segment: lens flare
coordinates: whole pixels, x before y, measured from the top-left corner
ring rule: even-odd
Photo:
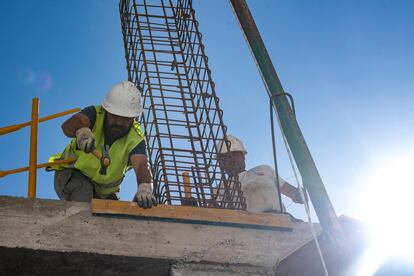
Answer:
[[[22,84],[26,86],[26,87],[33,88],[38,91],[42,92],[46,92],[50,90],[52,88],[53,84],[53,80],[52,76],[49,72],[45,71],[34,70],[30,68],[23,68],[20,74],[20,77]]]
[[[363,265],[359,275],[372,275],[381,265],[387,258],[391,258],[395,256],[401,256],[414,259],[414,224],[412,218],[414,187],[413,179],[414,163],[414,150],[410,150],[390,155],[383,159],[369,171],[363,185],[359,200],[358,209],[359,216],[368,226],[370,231],[371,245],[364,257]]]

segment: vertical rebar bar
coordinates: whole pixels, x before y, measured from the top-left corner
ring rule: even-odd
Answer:
[[[156,195],[164,204],[183,204],[188,194],[188,187],[192,187],[196,206],[207,207],[245,209],[245,201],[241,191],[241,185],[237,180],[231,179],[221,171],[216,158],[217,147],[219,142],[226,139],[226,127],[223,121],[223,113],[219,106],[219,102],[205,53],[191,1],[185,0],[120,0],[120,10],[128,75],[129,80],[141,88],[144,108],[145,112],[141,119],[146,135],[149,156],[153,172]],[[233,197],[221,197],[224,191]],[[183,173],[189,173],[184,182]]]

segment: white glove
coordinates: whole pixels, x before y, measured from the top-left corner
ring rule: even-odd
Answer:
[[[305,201],[308,202],[307,194],[305,190],[302,188],[296,188],[294,195],[294,197],[292,199],[293,202],[301,204],[305,204],[304,203],[301,193],[301,189],[305,198]]]
[[[138,191],[136,194],[135,198],[138,203],[139,206],[145,208],[150,208],[154,205],[155,206],[158,204],[157,200],[153,194],[152,191],[152,184],[150,183],[140,183],[138,187]]]
[[[91,152],[96,146],[95,137],[91,130],[87,127],[82,127],[76,131],[76,140],[78,149],[79,149],[87,153]]]

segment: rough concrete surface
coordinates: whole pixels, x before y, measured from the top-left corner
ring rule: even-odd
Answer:
[[[237,265],[202,263],[173,263],[170,274],[172,276],[212,276],[216,275],[225,276],[245,276],[256,275],[261,276],[274,275],[273,269],[269,268],[249,266],[239,264]]]
[[[167,222],[163,221],[127,218],[92,216],[89,203],[85,203],[50,200],[29,200],[24,198],[0,197],[0,235],[1,259],[7,255],[8,250],[17,252],[18,247],[36,252],[57,252],[64,256],[85,256],[81,254],[93,254],[86,258],[101,259],[102,263],[107,263],[105,256],[127,257],[134,257],[140,259],[130,259],[138,265],[147,262],[151,264],[151,260],[160,260],[162,265],[170,262],[187,263],[210,263],[251,267],[261,267],[265,271],[271,270],[280,259],[295,248],[309,240],[311,236],[308,226],[304,223],[294,223],[294,230],[290,232],[270,230],[248,229],[233,227]],[[166,275],[154,273],[150,275]]]

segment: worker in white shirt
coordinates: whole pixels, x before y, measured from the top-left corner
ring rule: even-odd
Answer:
[[[222,140],[218,145],[217,159],[222,170],[229,175],[233,177],[237,177],[241,184],[241,188],[246,201],[247,212],[285,211],[284,205],[280,211],[280,205],[275,171],[272,167],[265,165],[261,165],[246,171],[245,157],[247,153],[246,147],[241,140],[234,136],[227,135],[227,139],[230,143],[230,149]],[[303,204],[300,189],[293,186],[279,176],[280,193],[290,198],[293,202]]]

